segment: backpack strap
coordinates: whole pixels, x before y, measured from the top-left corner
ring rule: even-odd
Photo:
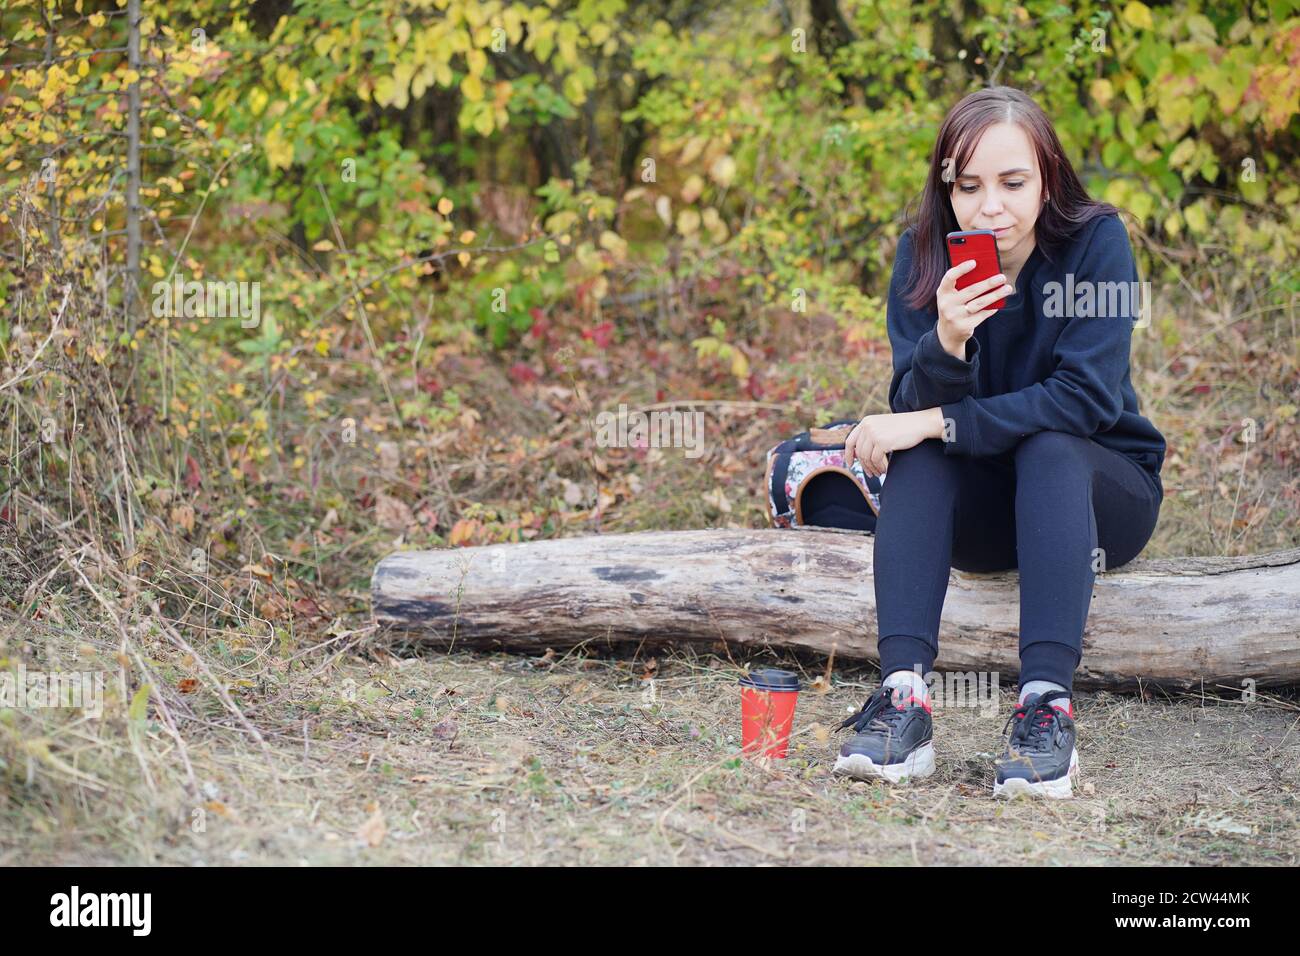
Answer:
[[[769,491],[770,499],[775,509],[775,515],[781,515],[790,510],[790,504],[785,490],[791,451],[798,450],[798,438],[781,441],[770,453],[772,463],[769,479]]]

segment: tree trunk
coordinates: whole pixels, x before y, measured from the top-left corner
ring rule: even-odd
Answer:
[[[727,645],[732,652],[775,648],[877,662],[871,536],[826,529],[712,529],[589,536],[504,545],[393,553],[378,564],[371,584],[377,620],[437,646],[492,647],[535,652],[585,643],[633,642],[652,649],[672,642]],[[1081,688],[1136,689],[1139,685],[1261,687],[1300,683],[1300,549],[1238,558],[1139,559],[1097,577],[1075,682]],[[980,574],[953,571],[945,603],[936,670],[1018,672],[1018,574],[1014,571]]]

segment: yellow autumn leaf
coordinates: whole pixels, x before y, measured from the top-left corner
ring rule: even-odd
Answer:
[[[287,64],[281,64],[276,70],[276,80],[281,89],[288,93],[291,97],[296,95],[299,87],[299,79],[297,70]]]
[[[689,204],[694,202],[702,193],[705,185],[703,178],[697,174],[692,174],[687,178],[680,191],[680,197],[684,203]]]
[[[522,29],[523,23],[520,11],[513,6],[501,12],[502,19],[509,44],[518,44],[522,37]]]
[[[599,239],[599,245],[604,249],[613,255],[615,259],[620,260],[625,258],[627,250],[627,242],[621,237],[612,231],[606,229],[601,235]]]
[[[732,357],[731,371],[734,376],[739,379],[743,379],[748,376],[750,367],[746,355],[737,348]]]
[[[1090,91],[1091,97],[1100,107],[1106,107],[1113,97],[1114,93],[1113,87],[1111,83],[1108,79],[1100,78],[1092,81],[1090,85]]]
[[[391,105],[397,109],[405,109],[409,103],[409,94],[411,78],[414,72],[414,65],[409,63],[397,65],[392,76],[393,87],[391,97]]]
[[[469,74],[464,79],[461,84],[462,93],[469,102],[476,102],[482,100],[484,95],[484,89],[481,80],[477,75]]]
[[[419,99],[429,87],[433,84],[435,77],[434,65],[431,63],[426,63],[424,67],[412,78],[410,95],[412,99]]]
[[[564,79],[562,86],[563,95],[573,104],[580,105],[586,101],[586,90],[581,79],[577,73],[570,73]]]
[[[278,123],[264,138],[264,146],[269,164],[272,169],[289,167],[293,160],[293,145],[282,136]]]
[[[1125,22],[1138,29],[1152,29],[1153,23],[1150,8],[1138,0],[1134,0],[1125,7],[1122,15]]]
[[[733,180],[736,172],[736,162],[731,156],[723,155],[714,161],[710,168],[709,174],[712,179],[724,188],[729,186]]]
[[[438,202],[436,208],[439,213],[444,216],[448,216],[453,211],[454,205],[452,201],[447,197],[441,197]]]
[[[545,231],[549,234],[555,234],[565,232],[573,227],[577,222],[578,218],[577,213],[571,210],[563,210],[550,215],[544,222]]]

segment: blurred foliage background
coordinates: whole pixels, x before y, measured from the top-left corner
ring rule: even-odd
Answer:
[[[1093,194],[1125,208],[1141,273],[1156,289],[1155,322],[1134,337],[1134,378],[1146,412],[1168,436],[1165,515],[1150,553],[1237,553],[1296,544],[1297,274],[1300,17],[1293,1],[1197,3],[915,2],[462,2],[455,0],[140,3],[138,57],[133,68],[128,2],[7,0],[0,29],[0,356],[5,438],[0,518],[18,527],[90,533],[96,558],[153,585],[172,574],[224,574],[225,591],[262,575],[270,619],[363,601],[371,561],[392,546],[484,543],[584,530],[764,523],[763,453],[788,432],[838,416],[884,410],[889,371],[883,296],[904,207],[917,196],[940,118],[965,93],[989,84],[1018,85],[1041,103]],[[588,420],[619,404],[704,410],[710,418],[708,455],[689,461],[673,448],[596,449]],[[155,282],[258,282],[261,319],[252,329],[237,315],[157,315]],[[139,121],[139,266],[131,260],[131,112]]]

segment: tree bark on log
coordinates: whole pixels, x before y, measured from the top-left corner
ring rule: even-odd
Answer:
[[[631,642],[653,649],[669,643],[726,644],[732,653],[772,648],[877,662],[871,535],[827,529],[710,529],[587,536],[512,544],[395,553],[379,562],[371,583],[376,620],[431,645],[540,651],[592,642],[595,646]],[[1135,689],[1144,684],[1172,688],[1300,685],[1300,549],[1232,558],[1139,559],[1097,576],[1075,683],[1079,688]],[[936,670],[1018,673],[1019,584],[1016,571],[976,574],[953,570],[944,606]]]

